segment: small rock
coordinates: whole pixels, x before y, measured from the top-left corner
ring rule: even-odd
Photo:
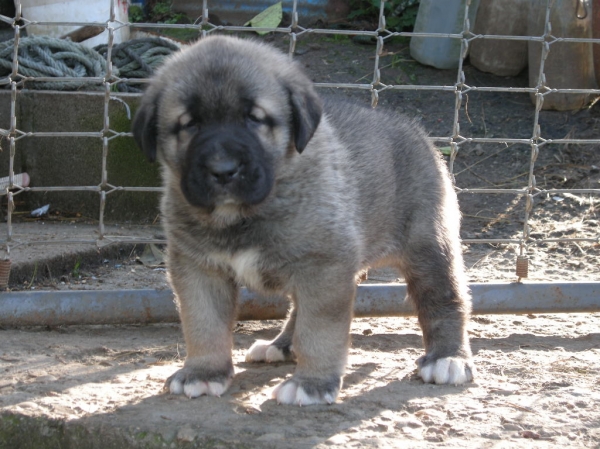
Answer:
[[[477,413],[472,415],[471,414],[471,419],[473,420],[482,422],[487,420],[488,419],[488,415],[485,413]]]
[[[24,408],[35,409],[39,407],[35,402],[27,401],[28,402],[23,402],[18,404],[19,407]]]
[[[422,431],[417,429],[406,426],[401,428],[401,431],[406,435],[414,439],[423,439],[422,432]]]
[[[366,336],[372,335],[373,333],[374,332],[370,329],[367,329],[363,330],[362,334]]]
[[[392,430],[391,426],[385,423],[376,423],[376,425],[375,430],[381,432],[391,432]]]
[[[45,383],[49,382],[53,382],[57,380],[57,379],[55,376],[51,375],[44,375],[46,376],[41,376],[36,379],[37,382]]]
[[[161,433],[162,438],[164,442],[169,443],[173,442],[177,436],[177,432],[176,429],[170,428],[165,428]]]
[[[513,423],[507,423],[503,424],[503,429],[507,431],[515,431],[519,432],[523,431],[523,429],[520,425]]]
[[[531,439],[538,439],[542,436],[538,433],[533,431],[528,430],[524,430],[520,432],[519,431],[519,435],[524,438]]]
[[[284,439],[286,435],[279,433],[266,433],[256,439],[256,441],[280,441]]]
[[[197,432],[191,428],[189,427],[183,427],[178,430],[177,435],[177,439],[178,441],[189,442],[193,442],[197,436]]]
[[[502,440],[502,436],[497,433],[493,433],[489,434],[485,433],[480,435],[484,438],[495,440]]]
[[[263,413],[259,407],[251,405],[250,405],[246,407],[245,406],[244,410],[246,414],[251,414],[251,415]]]
[[[341,434],[337,434],[329,438],[325,441],[325,444],[332,445],[343,445],[347,444],[350,439],[350,437],[346,435]]]
[[[8,380],[0,380],[0,389],[11,387],[15,386],[17,384],[16,380],[12,379]]]
[[[414,415],[424,422],[444,422],[447,416],[446,413],[436,409],[422,409],[415,412]]]
[[[405,420],[397,422],[395,425],[396,428],[401,429],[405,427],[415,428],[419,428],[424,427],[423,423],[417,420],[413,420],[409,419],[410,420]]]

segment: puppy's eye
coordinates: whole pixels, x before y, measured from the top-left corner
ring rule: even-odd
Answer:
[[[257,124],[262,124],[264,121],[265,120],[252,113],[251,112],[248,116],[249,121],[250,121]]]
[[[178,126],[178,130],[181,131],[185,130],[187,131],[191,131],[197,128],[199,126],[198,125],[188,113],[184,114],[179,117]]]
[[[255,126],[260,125],[267,124],[268,118],[264,110],[258,107],[254,107],[251,111],[248,112],[247,119],[248,123]]]

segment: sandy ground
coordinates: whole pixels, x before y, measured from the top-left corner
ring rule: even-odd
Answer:
[[[239,447],[323,448],[328,447],[439,447],[518,448],[600,447],[600,314],[524,316],[475,316],[469,329],[479,375],[475,383],[462,387],[427,385],[417,378],[414,361],[422,352],[420,333],[415,318],[356,319],[352,328],[352,344],[343,391],[335,405],[303,407],[279,406],[270,397],[270,389],[293,372],[293,364],[245,364],[244,352],[256,338],[271,338],[276,335],[279,322],[242,322],[236,327],[234,357],[236,375],[233,385],[223,397],[192,399],[162,393],[163,380],[181,365],[185,352],[179,325],[71,327],[70,328],[1,330],[0,370],[3,374],[0,381],[0,448],[37,447],[41,433],[49,447]],[[22,419],[25,417],[57,418],[58,422]],[[7,418],[13,415],[21,418],[18,428]],[[68,446],[75,441],[86,445]]]

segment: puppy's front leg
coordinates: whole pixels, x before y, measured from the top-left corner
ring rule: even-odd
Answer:
[[[276,388],[273,393],[278,403],[299,405],[330,404],[337,398],[341,385],[346,363],[349,340],[349,332],[352,316],[352,309],[356,288],[354,281],[354,273],[339,274],[321,267],[321,272],[318,276],[314,272],[307,276],[302,276],[306,281],[297,287],[294,293],[296,310],[296,323],[292,343],[297,365],[294,375]]]
[[[232,328],[235,316],[235,307],[238,294],[236,284],[223,273],[216,271],[207,271],[200,268],[191,260],[176,250],[169,249],[169,278],[176,295],[186,346],[187,356],[183,367],[167,379],[165,386],[172,394],[184,394],[191,398],[203,395],[219,396],[225,392],[230,384],[234,373],[232,361]]]

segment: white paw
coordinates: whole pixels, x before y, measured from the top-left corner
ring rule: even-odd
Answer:
[[[183,383],[176,379],[170,381],[169,390],[171,394],[185,394],[188,398],[193,398],[205,395],[220,397],[229,387],[231,383],[231,379],[229,379],[223,383],[219,382],[194,381]]]
[[[278,348],[275,346],[269,346],[266,352],[266,361],[270,363],[273,362],[280,362],[285,361],[285,356],[283,352],[280,348]]]
[[[442,358],[419,368],[418,372],[424,382],[440,384],[452,384],[457,385],[472,381],[475,375],[475,369],[470,359],[448,357]]]
[[[282,350],[271,344],[272,342],[264,340],[257,340],[250,348],[246,354],[245,358],[246,362],[274,362],[285,361],[285,356]]]
[[[272,392],[272,397],[276,400],[278,404],[282,404],[304,406],[319,404],[332,404],[335,400],[337,396],[337,392],[325,392],[322,396],[318,395],[310,395],[300,386],[294,380],[289,380],[278,385]]]

